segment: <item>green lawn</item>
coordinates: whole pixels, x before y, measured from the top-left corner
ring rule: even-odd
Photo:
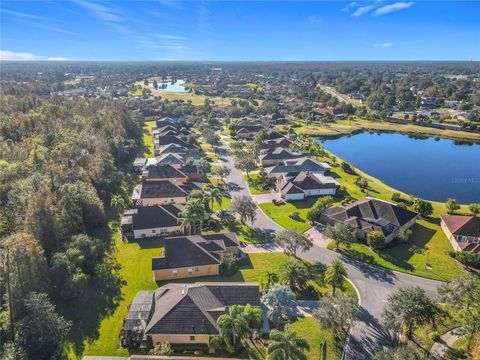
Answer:
[[[311,227],[310,223],[306,220],[306,215],[308,211],[318,198],[310,198],[303,201],[298,201],[288,202],[283,205],[276,205],[272,203],[263,203],[259,204],[260,207],[265,213],[268,216],[273,220],[282,226],[289,229],[294,229],[302,232],[307,230]],[[298,211],[301,221],[294,220],[289,217],[294,211]]]
[[[231,199],[226,197],[222,197],[222,202],[220,206],[217,202],[214,202],[213,210],[214,212],[222,209],[226,209],[230,207],[231,201]]]
[[[238,235],[239,240],[245,243],[255,243],[253,244],[266,243],[267,241],[263,234],[256,231],[249,226],[245,224],[245,225],[241,224],[238,220],[224,220],[220,222],[220,228],[214,232],[234,232]]]
[[[307,359],[312,360],[320,359],[321,351],[321,347],[325,341],[327,342],[326,353],[327,351],[326,360],[337,360],[341,358],[343,344],[339,344],[335,341],[333,332],[328,330],[322,329],[313,317],[304,317],[299,319],[291,324],[290,326],[297,332],[298,336],[306,340],[310,347],[310,350],[306,353]]]
[[[450,249],[450,244],[444,234],[439,228],[435,221],[418,220],[416,225],[411,228],[414,234],[412,238],[406,243],[396,245],[390,248],[374,251],[366,245],[362,243],[356,243],[349,249],[343,246],[341,247],[345,254],[353,258],[369,263],[378,265],[386,268],[437,280],[450,281],[459,275],[461,271],[457,266],[455,262],[447,253]],[[328,247],[331,249],[335,248],[333,241]]]
[[[144,154],[145,157],[150,157],[154,156],[154,139],[152,133],[152,128],[155,127],[156,123],[155,121],[148,121],[150,122],[145,122],[144,127],[143,141],[146,148],[146,150]]]
[[[250,193],[254,195],[269,193],[270,191],[267,190],[267,191],[260,188],[251,184],[251,181],[257,179],[259,176],[259,174],[250,174],[247,176],[248,175],[244,175],[244,178],[248,186]]]

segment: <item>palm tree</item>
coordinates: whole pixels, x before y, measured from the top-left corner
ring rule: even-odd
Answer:
[[[117,211],[119,211],[126,206],[125,200],[124,199],[121,195],[117,194],[113,195],[110,202],[110,206],[114,207]]]
[[[203,226],[203,221],[204,223],[206,213],[205,206],[203,199],[190,199],[187,203],[186,205],[190,210],[192,218],[193,224],[200,223],[200,233],[201,233]]]
[[[324,277],[326,283],[332,286],[333,290],[333,294],[334,296],[337,287],[342,285],[345,277],[347,277],[347,271],[341,260],[336,259],[328,266],[325,272]]]
[[[279,278],[277,274],[274,272],[266,270],[261,276],[260,279],[260,286],[263,291],[265,291],[269,289],[274,284],[279,282]]]
[[[267,349],[267,354],[269,355],[269,359],[273,360],[306,359],[306,357],[303,351],[309,349],[309,345],[305,340],[298,337],[295,331],[293,331],[288,325],[283,332],[278,330],[272,330],[270,334],[270,338],[271,342]]]
[[[305,285],[309,278],[309,273],[307,268],[303,262],[296,260],[289,260],[282,264],[281,270],[282,272],[281,276],[284,283],[288,284],[292,291],[301,289]]]
[[[209,186],[208,189],[208,196],[210,203],[210,208],[213,212],[214,203],[216,202],[220,207],[222,204],[222,199],[223,199],[220,187],[216,186]]]
[[[177,218],[177,222],[180,226],[180,230],[185,234],[191,235],[193,227],[192,220],[191,208],[185,206],[183,210],[179,212]]]
[[[232,306],[228,308],[228,313],[221,315],[217,320],[217,324],[219,327],[219,335],[224,341],[228,348],[235,350],[237,349],[243,340],[247,338],[250,334],[250,330],[248,322],[243,312],[239,310],[236,306]]]

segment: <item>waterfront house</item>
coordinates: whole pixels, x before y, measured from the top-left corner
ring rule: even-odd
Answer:
[[[340,185],[333,177],[322,175],[316,175],[310,172],[302,172],[298,173],[288,173],[279,178],[277,182],[277,188],[282,198],[288,201],[303,200],[312,196],[320,196],[335,195]]]
[[[480,260],[480,218],[474,216],[452,215],[441,215],[441,226],[444,232],[451,243],[454,250],[457,251],[467,251],[475,254],[478,260]]]
[[[276,148],[267,151],[267,152],[259,156],[259,165],[265,167],[279,165],[284,163],[288,160],[298,159],[304,156],[301,154],[292,152],[284,148]]]
[[[358,238],[366,238],[368,234],[373,231],[380,231],[385,237],[386,244],[391,241],[398,235],[400,231],[408,229],[415,224],[418,214],[403,208],[393,203],[375,198],[367,197],[345,206],[333,206],[325,210],[322,216],[322,220],[329,223],[340,222],[346,223],[357,229]]]

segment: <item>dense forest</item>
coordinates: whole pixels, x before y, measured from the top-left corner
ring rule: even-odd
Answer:
[[[44,82],[16,83],[2,83],[0,125],[0,316],[2,343],[7,343],[3,357],[7,359],[52,359],[59,355],[72,324],[67,315],[63,316],[56,310],[64,306],[74,307],[90,287],[103,283],[114,283],[117,265],[110,257],[111,244],[96,236],[108,221],[111,199],[115,196],[127,196],[132,185],[128,169],[136,153],[143,152],[141,122],[119,101],[77,98],[70,99],[45,95],[58,86]]]

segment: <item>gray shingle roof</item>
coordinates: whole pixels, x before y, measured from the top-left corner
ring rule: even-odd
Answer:
[[[258,284],[236,283],[196,283],[194,284],[168,284],[156,290],[154,296],[154,303],[155,309],[146,329],[146,334],[218,334],[216,319],[226,311],[226,307],[237,304],[242,305],[250,304],[254,306],[260,306],[260,297]]]
[[[390,234],[399,227],[404,225],[417,216],[417,214],[401,207],[395,204],[374,198],[367,197],[346,206],[337,206],[331,207],[324,211],[324,215],[334,220],[348,223],[353,226],[361,229],[367,232],[374,230],[382,231],[386,236]]]

